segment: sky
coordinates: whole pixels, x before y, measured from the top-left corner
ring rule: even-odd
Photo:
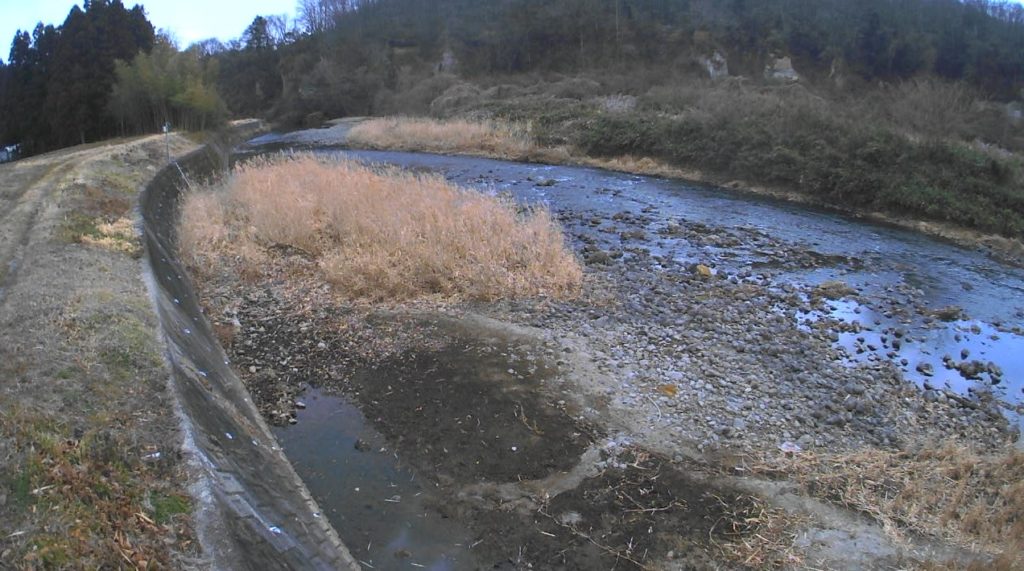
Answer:
[[[295,14],[296,0],[121,0],[128,9],[138,3],[144,6],[149,20],[155,28],[169,30],[183,48],[196,41],[215,37],[223,42],[240,36],[256,15],[287,15],[290,20]],[[0,0],[0,59],[6,62],[14,35],[18,29],[31,31],[38,22],[60,26],[75,3],[81,6],[85,0]]]

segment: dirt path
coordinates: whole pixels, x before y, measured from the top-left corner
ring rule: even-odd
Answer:
[[[76,151],[57,153],[30,159],[9,165],[3,171],[4,175],[0,183],[0,257],[0,302],[3,298],[2,292],[13,283],[22,256],[30,238],[31,230],[40,211],[61,180],[82,160],[99,153],[102,149],[83,149]]]
[[[166,385],[167,376],[156,335],[156,323],[139,266],[133,209],[137,193],[166,160],[164,138],[154,136],[72,148],[0,166],[0,472],[0,568],[79,567],[110,567],[154,565],[193,567],[197,548],[188,519],[190,501],[180,459],[180,437]],[[171,153],[178,155],[197,147],[184,137],[172,136]]]

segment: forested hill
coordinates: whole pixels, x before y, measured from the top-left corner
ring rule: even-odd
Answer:
[[[341,97],[314,103],[330,113],[373,113],[375,93],[402,88],[403,74],[442,64],[447,52],[462,76],[507,75],[534,72],[628,71],[649,70],[657,75],[682,72],[695,67],[695,58],[719,52],[726,58],[730,74],[760,77],[770,57],[789,56],[800,74],[810,80],[843,77],[849,86],[897,81],[926,74],[972,84],[983,96],[1007,100],[1018,97],[1024,82],[1024,7],[1008,2],[937,0],[498,0],[303,0],[300,5],[302,37],[263,54],[264,66],[281,69],[280,81],[254,72],[245,65],[254,58],[248,42],[222,54],[222,89],[242,96],[227,96],[231,108],[252,113],[271,102],[278,89],[302,88],[308,93],[329,91]],[[253,86],[258,80],[264,100],[255,100]]]
[[[937,0],[640,0],[379,0],[359,3],[360,9],[342,12],[332,36],[350,49],[357,43],[370,53],[384,45],[413,47],[424,58],[437,58],[443,50],[451,48],[467,73],[515,73],[539,69],[571,70],[620,65],[677,63],[693,52],[720,48],[738,73],[757,74],[770,54],[791,55],[803,70],[827,72],[840,61],[863,78],[892,80],[930,72],[949,79],[967,79],[991,91],[1009,94],[1024,80],[1024,7],[1012,2]],[[343,7],[347,4],[324,0],[318,3]]]
[[[226,44],[208,40],[183,50],[155,34],[141,7],[126,9],[119,0],[91,0],[71,10],[61,27],[39,25],[33,32],[20,32],[14,39],[6,66],[0,61],[0,145],[20,143],[27,154],[127,132],[152,131],[165,121],[199,129],[226,115],[264,115],[292,124],[317,113],[324,116],[422,111],[422,98],[438,95],[447,84],[433,81],[441,72],[478,82],[548,73],[620,78],[613,91],[644,91],[666,78],[700,77],[703,59],[720,58],[731,74],[760,80],[770,62],[787,56],[805,84],[847,93],[926,75],[962,83],[984,98],[1006,101],[1020,98],[1024,80],[1024,8],[1016,3],[981,0],[657,0],[298,0],[298,17],[292,25],[276,17],[256,17],[240,39]]]

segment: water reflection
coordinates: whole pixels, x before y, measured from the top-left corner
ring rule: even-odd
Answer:
[[[369,426],[360,410],[345,400],[311,388],[301,396],[305,407],[297,412],[297,425],[274,428],[275,435],[289,458],[355,558],[373,569],[427,569],[441,571],[473,568],[467,545],[468,533],[450,520],[442,517],[425,505],[429,491],[393,451],[388,450],[383,437]]]

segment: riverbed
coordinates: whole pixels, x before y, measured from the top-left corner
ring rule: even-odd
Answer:
[[[835,452],[870,447],[901,449],[954,437],[988,449],[1019,438],[1024,383],[1024,272],[971,250],[902,229],[874,224],[829,211],[678,181],[597,170],[437,155],[319,148],[321,156],[399,167],[552,211],[587,270],[584,294],[573,301],[537,300],[450,304],[439,311],[339,309],[313,304],[271,281],[235,300],[230,317],[241,323],[230,355],[292,462],[354,554],[368,566],[470,569],[499,563],[557,562],[563,568],[661,563],[686,554],[677,566],[709,564],[718,554],[694,546],[711,531],[699,522],[727,516],[707,497],[739,497],[735,489],[711,484],[679,468],[695,458],[726,458],[775,450]],[[607,513],[628,513],[638,506],[620,505],[608,490],[626,490],[626,498],[651,489],[663,503],[639,506],[646,528],[687,540],[675,548],[657,533],[644,540],[613,533],[632,521],[607,521]],[[879,557],[896,551],[830,553],[825,557]],[[660,488],[644,478],[650,469],[674,485]],[[318,307],[296,321],[298,307]],[[692,541],[678,527],[695,530]],[[560,513],[548,502],[558,497]]]

